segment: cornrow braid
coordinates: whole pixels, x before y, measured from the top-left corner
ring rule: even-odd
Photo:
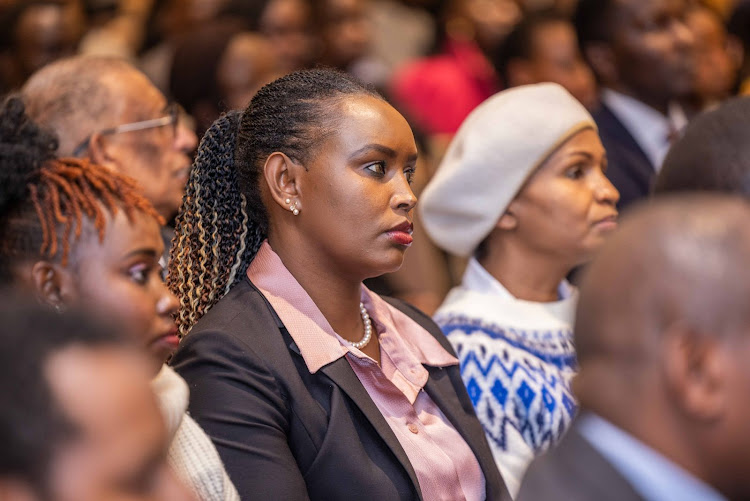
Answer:
[[[36,126],[25,114],[22,102],[17,98],[11,98],[4,103],[0,116],[0,197],[0,279],[10,282],[13,266],[20,261],[37,258],[59,259],[63,266],[67,266],[71,251],[71,244],[78,241],[81,236],[85,218],[91,221],[101,243],[105,235],[106,220],[105,210],[114,216],[121,208],[132,222],[135,210],[154,216],[163,225],[163,220],[148,201],[141,195],[135,181],[84,159],[70,158],[54,158],[56,143],[52,135]]]
[[[244,112],[233,111],[218,119],[203,136],[186,188],[186,194],[176,222],[176,232],[171,249],[167,285],[178,298],[181,305],[177,323],[181,336],[186,335],[195,323],[245,275],[248,267],[268,233],[267,211],[262,201],[259,184],[265,160],[274,152],[282,152],[295,161],[304,165],[322,139],[336,131],[337,102],[348,96],[365,95],[382,99],[379,94],[346,74],[334,70],[317,69],[291,73],[259,89]]]

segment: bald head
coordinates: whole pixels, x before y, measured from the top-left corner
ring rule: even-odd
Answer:
[[[159,92],[142,73],[126,61],[116,58],[92,56],[78,56],[60,60],[44,67],[32,75],[21,90],[27,106],[27,112],[34,120],[58,134],[60,140],[59,153],[64,156],[71,155],[76,146],[92,133],[124,122],[123,116],[138,103],[138,92],[123,85],[124,80],[137,80],[141,91]]]
[[[80,56],[58,61],[43,68],[32,75],[22,90],[22,95],[27,107],[27,113],[40,125],[50,129],[59,136],[59,155],[66,156],[85,154],[94,162],[131,177],[140,184],[143,193],[166,220],[170,220],[180,206],[191,161],[191,153],[198,142],[194,132],[182,123],[172,107],[168,107],[166,98],[142,73],[125,61],[106,57]],[[132,127],[140,123],[135,129],[117,131],[112,128],[128,124]]]
[[[585,365],[592,359],[603,357],[619,364],[628,361],[644,363],[657,357],[661,334],[678,323],[697,332],[724,335],[750,326],[750,233],[750,204],[738,198],[704,195],[691,195],[678,198],[665,198],[641,207],[622,223],[619,232],[608,241],[587,272],[582,285],[576,321],[576,343],[580,364]]]
[[[750,458],[750,404],[747,400],[750,387],[750,206],[746,199],[717,195],[685,195],[658,199],[631,212],[589,268],[582,284],[577,314],[575,339],[581,368],[574,385],[582,407],[600,415],[732,499],[750,499],[750,484],[745,470]]]

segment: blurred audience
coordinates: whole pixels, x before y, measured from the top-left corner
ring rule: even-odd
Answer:
[[[458,353],[462,376],[508,488],[515,493],[527,464],[537,453],[554,448],[573,421],[570,441],[536,468],[521,497],[529,500],[551,486],[546,474],[561,460],[572,462],[564,489],[596,489],[609,483],[627,499],[657,491],[630,463],[598,445],[602,437],[614,437],[626,452],[707,496],[739,497],[731,478],[717,478],[703,463],[672,447],[680,436],[666,434],[664,443],[620,409],[611,414],[594,381],[602,359],[596,349],[585,352],[580,396],[569,390],[577,366],[572,336],[577,290],[564,279],[570,269],[589,260],[616,223],[616,213],[651,193],[714,191],[750,194],[750,100],[731,97],[750,93],[750,0],[0,0],[0,97],[18,91],[32,120],[55,134],[41,133],[15,97],[2,108],[0,212],[0,279],[36,293],[46,303],[61,310],[89,305],[138,330],[141,342],[159,326],[161,340],[151,344],[153,381],[171,437],[194,432],[219,488],[198,492],[200,499],[236,499],[235,492],[209,439],[185,412],[189,393],[182,379],[162,364],[177,345],[172,317],[178,307],[160,281],[199,138],[230,110],[243,110],[264,85],[282,75],[317,66],[333,67],[384,91],[411,122],[420,159],[409,185],[421,208],[412,218],[414,241],[399,270],[366,280],[370,289],[411,302],[438,320]],[[618,270],[595,265],[584,310],[583,345],[602,319],[587,310],[636,293],[653,301],[666,323],[691,303],[690,294],[675,295],[663,282],[681,273],[678,262],[657,274],[653,267],[672,256],[672,243],[686,237],[676,229],[638,250],[611,247],[603,262],[632,259]],[[654,427],[680,426],[683,437],[695,433],[694,451],[726,466],[724,438],[696,418],[706,412],[683,376],[673,370],[652,392],[682,383],[694,397],[673,399],[684,411],[655,406],[653,393],[643,392],[643,409],[660,409]],[[46,494],[51,499],[95,499],[104,491],[69,494],[46,471],[59,457],[45,451],[35,472],[0,473],[0,498]],[[637,212],[624,233],[639,242],[653,231],[645,222],[649,213],[658,227],[671,221],[691,229],[703,220],[680,201],[668,200]],[[665,360],[679,361],[680,352],[664,344],[632,369],[614,346],[611,375],[622,367],[637,376],[630,386],[603,372],[602,383],[634,400],[642,372]],[[706,243],[705,256],[741,213],[740,203],[693,197],[712,225],[722,213],[730,219],[712,235],[696,230],[693,241]],[[626,353],[638,353],[658,336],[678,336],[632,304],[616,307],[634,312],[625,325],[652,329],[629,341]],[[45,167],[29,164],[19,171],[23,138],[33,134]],[[195,466],[174,450],[193,446],[176,438],[168,459],[179,472]],[[736,245],[715,256],[734,266],[746,239],[739,230]],[[634,293],[617,286],[594,299],[605,279],[639,282]],[[193,308],[215,303],[218,293],[182,305],[181,323]],[[608,350],[621,328],[607,324],[597,349]],[[290,110],[286,94],[267,112],[274,120]],[[682,284],[696,283],[710,261],[685,272]],[[236,199],[237,220],[195,223],[239,225],[246,208]],[[590,409],[575,423],[578,395]],[[57,389],[50,386],[53,404],[68,412]],[[646,254],[655,260],[642,270],[634,268]],[[727,341],[705,335],[702,340],[720,347]],[[94,368],[100,355],[93,350],[85,364]],[[740,284],[716,285],[743,294]],[[684,323],[697,334],[705,325]],[[327,119],[308,116],[307,124]]]
[[[385,64],[390,74],[403,64],[426,55],[433,45],[436,28],[436,20],[428,8],[420,4],[420,0],[371,0],[370,14],[373,26],[373,35],[371,43],[371,50],[377,59]]]
[[[373,34],[371,20],[369,16],[370,0],[318,0],[313,2],[313,23],[316,28],[321,45],[321,49],[317,61],[320,65],[345,71],[362,81],[380,88],[386,85],[388,73],[386,65],[373,57],[371,47]]]
[[[249,32],[243,32],[232,37],[219,62],[217,77],[217,82],[222,102],[226,109],[244,109],[258,90],[263,86],[281,75],[282,71],[274,57],[273,46],[269,39],[260,34]]]
[[[732,95],[736,88],[742,56],[742,46],[736,37],[729,35],[723,21],[718,12],[702,4],[698,4],[688,11],[686,21],[695,38],[695,79],[692,91],[682,102],[688,116],[692,116],[702,111],[715,106]]]
[[[740,41],[742,49],[742,57],[739,78],[740,79],[739,88],[740,93],[746,95],[750,92],[750,1],[746,0],[739,0],[727,22],[727,29],[730,34]]]
[[[267,37],[273,48],[272,52],[281,72],[286,73],[312,67],[321,49],[320,44],[313,31],[312,5],[310,0],[268,0],[259,18],[259,29],[262,34]]]
[[[0,65],[0,94],[19,89],[30,75],[45,65],[59,58],[74,55],[85,28],[83,14],[78,3],[72,0],[20,0],[15,2],[5,14],[0,25],[2,45],[2,65]]]
[[[456,134],[436,174],[423,192],[419,208],[426,231],[442,249],[471,258],[460,286],[453,289],[434,316],[459,356],[462,377],[480,419],[497,464],[512,495],[517,492],[523,472],[535,455],[558,443],[576,413],[576,404],[568,384],[577,366],[571,331],[577,292],[565,279],[572,269],[590,259],[616,225],[618,192],[605,176],[606,157],[591,116],[577,100],[557,84],[547,83],[513,88],[493,96],[472,112]]]
[[[239,23],[228,21],[208,24],[198,29],[189,37],[178,43],[175,50],[170,73],[170,94],[187,112],[193,118],[195,132],[201,136],[222,112],[232,109],[242,109],[249,103],[250,99],[259,88],[279,75],[280,71],[274,59],[273,47],[263,35],[245,31]]]
[[[157,88],[166,94],[169,87],[169,74],[172,60],[176,46],[182,38],[191,36],[194,31],[204,25],[216,19],[222,15],[230,0],[157,0],[150,14],[146,28],[147,36],[143,50],[139,58],[139,67],[144,72]],[[251,8],[255,6],[255,2],[244,2]]]
[[[745,199],[714,195],[684,195],[680,198],[665,197],[634,210],[586,271],[576,316],[575,340],[580,368],[573,385],[583,411],[559,446],[532,464],[520,490],[519,501],[552,499],[601,500],[741,500],[750,498],[750,482],[745,470],[750,458],[750,433],[746,424],[750,418],[750,371],[747,361],[750,356],[750,273],[746,272],[750,253],[750,207]]]
[[[514,28],[496,52],[493,61],[501,78],[507,87],[546,82],[552,82],[560,84],[589,109],[597,108],[598,100],[596,83],[590,68],[583,60],[580,53],[575,29],[569,20],[553,9],[529,14]]]
[[[70,312],[61,315],[35,304],[12,300],[6,295],[0,303],[0,407],[0,496],[3,501],[25,501],[41,499],[52,501],[99,501],[113,499],[152,501],[186,501],[195,499],[177,480],[167,466],[166,458],[169,441],[157,403],[149,385],[147,364],[141,352],[135,349],[118,334],[114,324],[98,324],[81,315]]]
[[[500,89],[500,80],[487,57],[494,53],[515,24],[521,20],[521,11],[515,0],[446,0],[439,14],[434,54],[430,57],[405,64],[394,76],[390,90],[395,101],[405,114],[416,126],[430,136],[441,136],[445,144],[470,112],[483,101]]]
[[[160,217],[130,179],[86,159],[55,158],[56,138],[27,119],[20,98],[9,98],[0,110],[0,280],[18,289],[31,291],[44,303],[61,313],[70,307],[84,308],[124,328],[149,354],[153,386],[162,407],[168,431],[170,464],[203,501],[239,501],[238,496],[210,439],[186,413],[189,391],[185,382],[164,363],[176,348],[179,340],[174,319],[178,306],[176,299],[166,288],[162,280],[159,260],[164,251],[160,233]]]
[[[54,131],[59,139],[58,155],[82,157],[133,178],[138,182],[143,193],[165,220],[170,221],[181,204],[191,161],[190,155],[197,145],[197,137],[180,121],[180,113],[144,75],[125,61],[110,58],[79,56],[58,61],[41,69],[28,80],[22,91],[29,115],[39,124]]]
[[[688,120],[678,100],[686,97],[692,88],[694,77],[693,51],[695,38],[686,24],[687,7],[686,0],[580,0],[576,14],[576,25],[583,54],[591,66],[602,87],[600,108],[593,113],[609,160],[608,176],[620,192],[620,208],[624,209],[631,203],[647,195],[655,176],[672,141],[676,139]]]

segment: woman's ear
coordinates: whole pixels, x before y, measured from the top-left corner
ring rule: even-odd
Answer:
[[[54,308],[58,311],[64,311],[75,299],[75,289],[72,274],[65,268],[60,265],[46,261],[38,261],[32,266],[31,273],[31,281],[36,294],[42,302]]]
[[[516,229],[518,225],[518,219],[515,212],[515,200],[510,203],[501,216],[496,225],[498,229],[506,231],[511,231]]]
[[[285,210],[289,211],[296,215],[301,211],[302,207],[300,199],[300,179],[298,174],[304,167],[294,161],[282,152],[274,152],[267,159],[264,166],[263,174],[271,196],[272,200]]]

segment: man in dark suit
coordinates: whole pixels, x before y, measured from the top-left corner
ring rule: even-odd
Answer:
[[[746,265],[750,257],[750,205],[744,199],[712,195],[693,195],[680,198],[665,198],[633,210],[618,232],[606,245],[588,269],[580,292],[575,339],[581,369],[573,385],[583,411],[558,448],[532,462],[519,493],[518,501],[550,500],[699,500],[750,499],[750,478],[745,471],[750,461],[750,363],[750,268]]]
[[[608,176],[621,194],[619,205],[621,209],[648,194],[653,179],[672,141],[686,122],[686,116],[676,101],[691,90],[694,69],[692,55],[694,38],[684,21],[687,9],[686,0],[581,0],[577,9],[575,21],[582,52],[592,68],[602,88],[600,108],[593,113],[604,146],[608,153],[609,161]]]

